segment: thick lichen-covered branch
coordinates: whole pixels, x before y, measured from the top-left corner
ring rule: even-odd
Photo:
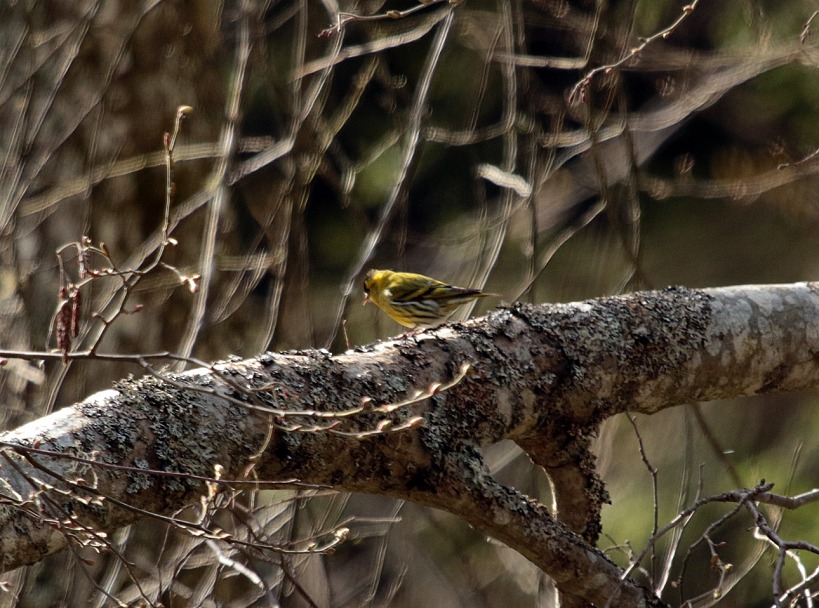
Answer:
[[[619,570],[593,547],[600,502],[606,499],[583,446],[602,420],[623,411],[651,413],[683,402],[819,387],[819,290],[814,283],[698,290],[677,288],[567,304],[533,306],[516,304],[460,325],[441,328],[395,341],[365,346],[334,356],[325,351],[290,352],[222,363],[178,374],[121,381],[116,387],[0,437],[4,449],[0,472],[0,558],[4,570],[37,560],[70,542],[105,543],[95,532],[108,532],[152,513],[166,517],[207,491],[206,479],[222,485],[241,485],[251,469],[254,479],[306,484],[405,498],[450,511],[522,553],[555,579],[562,593],[594,603],[619,593],[613,606],[648,604],[657,601],[635,583],[619,581]],[[567,526],[553,519],[544,506],[490,479],[480,459],[480,447],[511,438],[541,461],[573,444],[578,451],[554,480],[571,486],[560,495],[565,504],[583,506],[584,516]],[[576,572],[597,573],[591,581]]]

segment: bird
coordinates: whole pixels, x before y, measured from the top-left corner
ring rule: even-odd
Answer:
[[[494,295],[478,289],[457,287],[420,274],[371,269],[366,274],[363,282],[364,296],[364,304],[371,302],[380,308],[398,323],[413,330],[420,330],[434,327],[442,323],[460,306],[478,298]]]

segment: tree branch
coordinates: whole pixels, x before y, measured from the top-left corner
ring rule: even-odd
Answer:
[[[479,448],[507,437],[532,450],[541,465],[545,454],[558,454],[572,437],[579,452],[564,465],[580,469],[552,478],[592,484],[584,441],[605,418],[627,410],[648,413],[685,402],[819,387],[819,290],[816,283],[695,290],[676,288],[567,304],[533,306],[517,304],[463,324],[440,328],[409,338],[366,346],[333,357],[324,350],[271,354],[181,373],[122,381],[113,388],[0,437],[4,448],[0,462],[0,566],[5,570],[33,562],[71,542],[95,544],[99,532],[109,532],[149,514],[174,514],[207,492],[203,477],[228,488],[251,479],[318,484],[338,489],[398,497],[450,511],[526,556],[552,577],[563,594],[595,604],[617,606],[661,605],[652,594],[631,580],[621,581],[622,572],[592,545],[596,523],[581,517],[581,537],[551,516],[543,505],[494,481],[482,463]],[[281,410],[348,412],[363,405],[361,413],[330,420],[312,415],[281,417]],[[602,486],[589,495],[594,502],[606,499]],[[177,523],[218,538],[220,532]],[[457,376],[467,362],[472,368],[460,381]],[[417,390],[428,391],[428,399],[413,398]],[[597,518],[598,507],[585,510]]]

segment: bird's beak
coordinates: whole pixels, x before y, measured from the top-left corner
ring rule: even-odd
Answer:
[[[368,293],[365,293],[362,305],[366,305],[369,301],[370,303],[370,297]]]

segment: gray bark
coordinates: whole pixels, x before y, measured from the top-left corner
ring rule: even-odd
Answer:
[[[251,461],[261,479],[398,497],[449,511],[520,552],[552,577],[570,604],[645,606],[662,604],[633,580],[620,581],[621,570],[596,549],[600,508],[608,496],[596,475],[587,442],[604,419],[625,411],[651,413],[686,402],[819,387],[819,290],[816,283],[695,290],[675,288],[569,304],[515,305],[460,325],[448,326],[399,340],[364,346],[333,357],[324,351],[265,354],[254,359],[225,362],[187,372],[129,380],[0,437],[4,448],[0,462],[0,565],[3,571],[36,561],[74,541],[95,542],[94,532],[109,532],[152,513],[167,516],[206,492],[203,478],[213,478],[219,464],[222,479],[240,483]],[[491,478],[478,449],[502,439],[517,441],[551,476],[557,500],[558,513]],[[417,389],[427,397],[411,398]]]

